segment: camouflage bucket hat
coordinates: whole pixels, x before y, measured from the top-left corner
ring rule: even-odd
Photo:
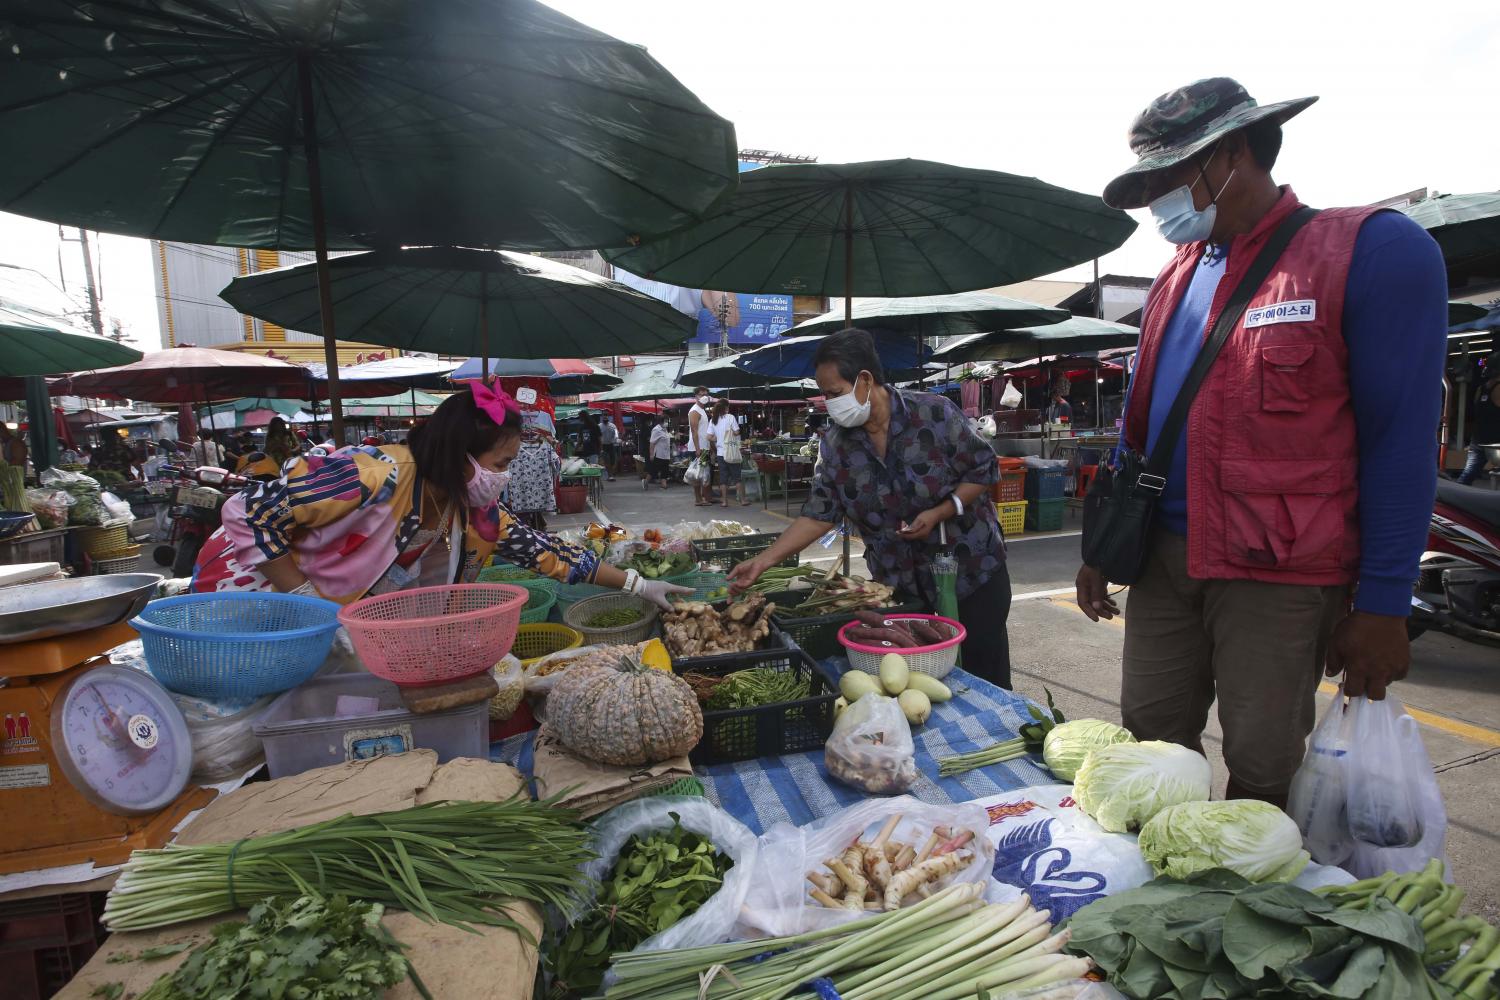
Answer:
[[[1222,77],[1197,81],[1159,96],[1133,120],[1128,137],[1130,148],[1139,158],[1136,164],[1109,182],[1102,196],[1108,206],[1123,209],[1141,208],[1147,204],[1146,191],[1150,175],[1186,160],[1228,134],[1260,122],[1280,124],[1306,109],[1319,98],[1309,97],[1260,106],[1236,80]]]

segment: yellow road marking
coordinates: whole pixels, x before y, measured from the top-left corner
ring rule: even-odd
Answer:
[[[1489,748],[1500,748],[1500,732],[1406,705],[1405,711],[1419,724],[1433,728]],[[1053,605],[1071,610],[1081,615],[1082,611],[1074,600],[1063,597],[1049,599]],[[1326,681],[1321,683],[1318,690],[1322,694],[1331,696],[1337,693],[1338,687]],[[1123,617],[1117,616],[1106,623],[1123,629]]]

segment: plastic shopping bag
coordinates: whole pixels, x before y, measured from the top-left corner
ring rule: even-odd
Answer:
[[[1412,872],[1422,869],[1428,861],[1443,854],[1446,836],[1446,813],[1433,769],[1416,724],[1398,701],[1390,697],[1378,702],[1363,697],[1351,699],[1346,712],[1350,717],[1349,753],[1344,758],[1348,828],[1355,847],[1345,867],[1358,878],[1373,877],[1387,871]]]
[[[825,763],[830,775],[839,780],[870,793],[885,794],[905,792],[916,782],[918,775],[914,759],[914,744],[908,723],[896,699],[869,693],[840,713],[825,747]]]
[[[700,458],[695,457],[689,464],[684,474],[684,481],[690,484],[695,483],[707,482],[711,476],[709,470]]]
[[[1014,409],[1019,407],[1022,401],[1022,393],[1014,384],[1007,380],[1005,388],[1002,392],[999,401],[999,405],[1004,408],[1010,409]]]
[[[1305,847],[1315,862],[1328,865],[1341,865],[1352,855],[1355,845],[1348,827],[1344,773],[1344,758],[1348,752],[1352,715],[1343,709],[1344,701],[1341,687],[1338,695],[1313,732],[1306,755],[1290,786],[1287,813],[1297,823],[1303,834]]]
[[[592,884],[607,879],[627,841],[634,835],[671,830],[675,815],[683,828],[708,838],[717,850],[734,860],[719,890],[694,913],[643,942],[634,951],[638,952],[708,946],[729,940],[739,912],[757,872],[758,846],[755,835],[739,822],[701,796],[653,796],[622,804],[595,821],[592,847],[600,857],[584,867],[583,874]],[[593,900],[580,900],[580,909]]]
[[[932,884],[932,890],[962,883],[987,882],[993,862],[994,846],[985,838],[987,819],[984,810],[972,804],[932,805],[907,796],[862,801],[800,827],[780,822],[765,832],[759,840],[762,867],[744,901],[737,937],[793,935],[840,924],[865,916],[866,912],[825,907],[811,898],[808,873],[829,874],[826,861],[839,857],[857,837],[871,843],[893,815],[901,817],[886,842],[922,850],[937,827],[946,827],[954,837],[966,832],[973,836],[961,849],[973,854],[973,860],[964,868]]]

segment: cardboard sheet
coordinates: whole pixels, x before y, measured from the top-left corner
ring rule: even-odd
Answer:
[[[247,786],[211,803],[177,839],[184,844],[222,843],[298,827],[352,813],[369,814],[441,800],[502,800],[525,788],[521,774],[509,766],[465,758],[439,766],[434,751],[418,750],[398,755],[316,769],[300,775]],[[443,924],[429,924],[406,912],[388,912],[383,923],[408,949],[407,954],[434,997],[470,1000],[530,1000],[537,963],[536,949],[511,930],[481,927],[477,934]],[[110,956],[178,942],[198,943],[206,939],[215,919],[142,932],[113,934],[56,1000],[88,1000],[93,990],[111,982],[123,985],[122,1000],[139,995],[157,978],[185,960],[186,952],[158,962],[108,962]],[[539,939],[542,927],[541,911],[531,903],[516,903],[509,914]],[[386,992],[386,1000],[417,1000],[418,994],[408,981]]]

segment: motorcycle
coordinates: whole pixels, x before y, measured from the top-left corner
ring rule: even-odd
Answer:
[[[153,558],[158,565],[170,568],[175,577],[191,576],[199,550],[208,537],[220,527],[223,507],[233,493],[248,484],[249,480],[232,474],[223,468],[203,466],[193,470],[165,465],[161,471],[176,477],[172,506],[167,510],[172,526],[167,541],[154,549]]]
[[[1500,645],[1500,492],[1463,485],[1440,478],[1424,556],[1412,600],[1412,611],[1408,621],[1408,633],[1412,639],[1431,629],[1472,641]]]

